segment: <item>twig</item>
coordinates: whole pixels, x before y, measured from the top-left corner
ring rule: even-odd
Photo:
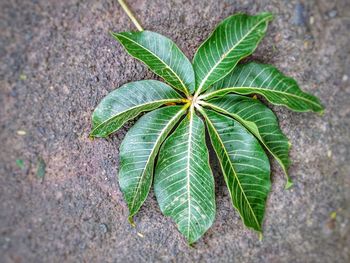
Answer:
[[[123,9],[129,17],[139,31],[143,31],[143,29],[140,24],[135,17],[129,8],[124,1],[125,0],[118,0],[119,3]]]

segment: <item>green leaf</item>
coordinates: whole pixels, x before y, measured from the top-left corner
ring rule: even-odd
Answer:
[[[182,102],[183,100],[177,92],[167,85],[161,82],[153,80],[145,80],[141,81],[133,82],[124,85],[108,94],[100,103],[95,110],[92,117],[92,123],[93,121],[92,130],[90,136],[93,137],[106,137],[120,128],[127,121],[134,118],[142,112],[152,110],[161,106],[167,103]]]
[[[237,66],[234,71],[222,80],[214,85],[207,95],[206,93],[202,98],[206,99],[217,96],[222,96],[231,92],[237,93],[245,95],[250,94],[259,94],[265,97],[270,102],[277,105],[281,105],[298,112],[312,111],[322,113],[324,109],[316,97],[302,91],[295,80],[284,75],[273,66],[252,62],[247,64]]]
[[[229,94],[219,98],[213,99],[202,105],[208,106],[217,111],[233,117],[246,127],[250,132],[254,134],[271,154],[280,164],[287,177],[287,182],[290,186],[291,181],[288,175],[288,170],[290,163],[288,155],[290,147],[290,143],[279,127],[278,121],[274,113],[265,105],[258,100],[238,95]]]
[[[46,164],[44,160],[43,161],[42,157],[39,157],[37,164],[37,172],[36,174],[39,179],[44,180],[44,179],[46,172]]]
[[[201,111],[205,117],[212,144],[220,163],[222,170],[234,207],[238,210],[245,225],[259,232],[262,232],[262,225],[265,209],[266,200],[271,187],[270,178],[270,167],[268,158],[255,137],[248,132],[245,128],[236,121],[230,118],[210,110]]]
[[[193,60],[193,66],[195,71],[196,87],[197,95],[204,91],[210,86],[227,75],[236,65],[240,60],[253,53],[259,43],[265,34],[269,21],[273,19],[273,16],[269,13],[262,13],[255,16],[251,16],[244,14],[237,14],[229,17],[222,21],[213,32],[209,38],[200,46]]]
[[[112,33],[112,36],[118,40],[126,49],[130,55],[145,63],[154,73],[160,76],[172,86],[187,95],[193,92],[194,88],[194,72],[191,64],[188,59],[176,45],[173,41],[157,33],[149,31],[143,31],[141,32],[134,32]]]
[[[120,151],[119,155],[120,159],[119,184],[129,208],[129,219],[131,219],[138,211],[148,195],[152,182],[155,158],[162,143],[181,117],[185,114],[186,108],[182,106],[171,106],[161,108],[146,114],[138,120],[134,126],[127,133],[120,147]]]
[[[213,223],[215,216],[215,205],[214,182],[209,163],[208,150],[206,146],[204,125],[202,121],[194,112],[193,105],[190,110],[187,116],[165,142],[160,151],[159,158],[156,166],[154,187],[156,196],[161,209],[164,215],[169,216],[176,222],[179,230],[187,239],[190,244],[199,239]]]
[[[16,159],[16,164],[19,168],[23,170],[25,167],[24,161],[21,159]]]
[[[111,35],[122,44],[130,55],[143,62],[155,73],[164,79],[169,85],[153,80],[140,81],[127,84],[107,95],[96,108],[92,117],[92,137],[105,137],[116,131],[126,122],[144,112],[154,110],[140,118],[127,134],[120,147],[119,184],[129,208],[129,222],[140,209],[148,195],[154,178],[154,187],[157,200],[164,215],[169,216],[175,221],[179,230],[187,239],[190,244],[198,240],[211,226],[215,218],[215,206],[214,179],[210,168],[208,151],[206,143],[204,123],[194,110],[201,113],[205,120],[210,139],[217,156],[234,206],[238,211],[245,225],[259,232],[261,239],[266,200],[271,187],[270,176],[270,164],[263,147],[279,162],[288,179],[286,188],[292,184],[287,173],[290,162],[288,158],[290,143],[279,127],[275,114],[265,105],[258,100],[243,95],[259,94],[275,105],[283,105],[293,110],[302,112],[307,111],[323,112],[323,108],[317,98],[301,90],[293,79],[285,76],[274,67],[253,62],[245,65],[238,65],[239,61],[252,54],[264,36],[269,22],[274,17],[269,13],[261,13],[255,16],[240,14],[231,16],[220,23],[209,37],[198,49],[193,60],[193,66],[171,39],[150,31],[115,33]]]

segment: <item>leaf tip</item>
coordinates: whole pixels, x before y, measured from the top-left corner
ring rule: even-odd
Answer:
[[[286,190],[290,189],[293,185],[294,184],[290,178],[288,178],[286,183],[285,186],[285,190]]]
[[[94,141],[95,137],[93,133],[91,132],[88,137],[91,141]]]
[[[188,247],[193,249],[196,247],[194,246],[195,240],[191,240],[187,238],[185,239],[187,239],[187,243]]]
[[[270,21],[274,20],[276,16],[272,13],[269,13],[270,16],[269,21]]]
[[[318,112],[319,116],[323,117],[321,116],[323,116],[325,112],[325,108],[321,107],[323,108],[319,111]]]
[[[117,38],[117,33],[113,32],[114,31],[109,31],[109,33],[113,38]]]
[[[129,216],[128,219],[129,224],[133,227],[136,227],[136,224],[134,223],[133,216]]]
[[[263,239],[263,233],[261,232],[257,233],[259,234],[259,241],[262,241]]]
[[[100,129],[93,128],[88,137],[89,137],[89,139],[93,140],[97,138],[106,138],[112,133],[108,133]]]
[[[273,13],[269,12],[263,12],[259,14],[262,16],[264,16],[267,22],[272,21],[275,17],[275,15]]]

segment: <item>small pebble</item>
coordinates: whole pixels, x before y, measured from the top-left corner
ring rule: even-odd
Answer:
[[[328,150],[327,153],[328,158],[331,158],[332,156],[332,151],[330,150]]]
[[[280,42],[281,40],[281,35],[279,32],[277,35],[276,33],[275,39],[274,37],[275,42]]]
[[[347,75],[343,75],[342,80],[344,82],[346,82],[348,80],[348,76]]]
[[[80,243],[79,246],[80,249],[84,250],[86,247],[86,243]]]
[[[137,232],[137,235],[142,238],[144,238],[144,235],[141,233]]]
[[[337,16],[337,11],[336,10],[332,10],[328,12],[328,16],[331,18],[333,18]]]
[[[306,24],[305,21],[305,15],[306,11],[303,5],[300,2],[296,4],[294,11],[293,19],[292,23],[299,26],[304,26]]]
[[[42,135],[45,134],[45,128],[41,127],[38,127],[37,129]]]
[[[68,87],[69,86],[63,85],[62,88],[63,93],[67,95],[71,92],[70,91]]]
[[[19,96],[18,95],[18,94],[15,90],[11,90],[10,95],[10,96],[15,97]]]
[[[309,22],[311,26],[312,25],[313,25],[315,21],[315,20],[313,16],[310,16]]]
[[[103,223],[99,225],[100,232],[104,234],[108,232],[108,228],[106,224]]]
[[[26,131],[22,130],[18,130],[17,133],[18,135],[22,136],[26,135]]]
[[[58,200],[62,198],[63,197],[63,193],[60,191],[59,190],[56,194],[56,200]]]

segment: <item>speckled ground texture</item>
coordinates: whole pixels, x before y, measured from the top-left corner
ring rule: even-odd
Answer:
[[[293,113],[283,108],[271,107],[276,111],[282,128],[293,144],[290,155],[293,162],[289,172],[296,185],[290,191],[285,191],[282,170],[273,162],[273,186],[268,201],[264,227],[264,239],[260,242],[257,235],[244,228],[237,212],[232,208],[227,191],[215,160],[213,164],[216,187],[217,215],[214,225],[193,247],[189,247],[171,220],[162,215],[152,192],[135,220],[136,228],[131,227],[127,221],[128,211],[117,184],[118,148],[130,124],[108,139],[88,140],[91,112],[106,94],[125,83],[155,77],[145,66],[128,56],[121,46],[109,36],[109,31],[124,31],[136,29],[115,0],[73,0],[0,0],[0,126],[0,262],[350,262],[350,4],[347,0],[331,1],[186,1],[142,0],[128,1],[144,27],[171,37],[191,59],[196,49],[220,20],[236,12],[256,13],[262,11],[272,11],[276,16],[265,38],[252,58],[278,66],[283,72],[296,78],[303,89],[318,96],[327,108],[322,117],[312,113]],[[47,164],[44,178],[38,178],[37,168],[40,158]],[[23,170],[15,163],[18,159],[25,161]]]

